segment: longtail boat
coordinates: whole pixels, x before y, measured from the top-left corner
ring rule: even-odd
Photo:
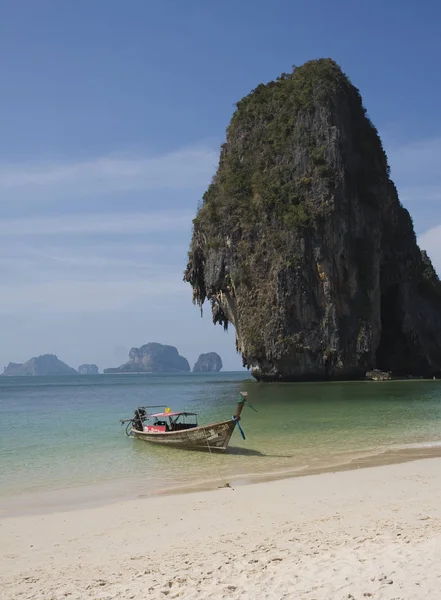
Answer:
[[[189,449],[225,451],[227,448],[234,430],[237,426],[244,440],[244,433],[239,423],[244,404],[255,410],[246,400],[247,392],[240,392],[235,414],[229,420],[198,426],[197,413],[187,412],[172,412],[170,408],[165,408],[164,412],[150,414],[148,410],[157,407],[140,407],[135,410],[133,418],[121,420],[121,425],[126,424],[126,433],[147,442],[185,449]]]

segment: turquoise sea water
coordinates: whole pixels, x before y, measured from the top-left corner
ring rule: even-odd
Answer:
[[[223,373],[219,374],[86,376],[78,377],[0,378],[0,510],[4,513],[68,507],[79,503],[96,502],[203,486],[216,487],[227,481],[238,484],[264,477],[275,477],[345,464],[358,457],[379,455],[390,449],[441,446],[441,381],[427,381],[278,384],[257,384],[245,373]],[[153,446],[126,436],[118,420],[132,416],[133,409],[141,405],[168,405],[174,410],[186,409],[199,413],[200,423],[229,418],[234,410],[238,392],[243,389],[249,392],[248,400],[259,412],[244,408],[242,424],[247,440],[242,440],[238,431],[233,434],[230,451],[224,455],[185,451]]]

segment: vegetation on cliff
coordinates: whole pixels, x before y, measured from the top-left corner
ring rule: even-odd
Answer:
[[[441,371],[441,285],[427,256],[419,251],[409,214],[400,204],[378,133],[367,116],[360,94],[335,62],[328,58],[309,62],[267,84],[261,84],[238,103],[221,150],[218,170],[198,209],[184,279],[192,285],[194,301],[201,307],[207,298],[211,303],[213,321],[227,327],[231,322],[236,330],[237,349],[242,353],[244,363],[260,379],[356,378],[374,367],[400,374],[433,374]]]

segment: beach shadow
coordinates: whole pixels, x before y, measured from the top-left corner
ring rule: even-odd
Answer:
[[[249,448],[229,446],[226,451],[220,451],[214,448],[212,450],[212,454],[222,455],[229,456],[254,456],[264,458],[293,458],[294,455],[288,455],[266,454],[260,451],[253,449]],[[209,449],[205,448],[195,449],[190,450],[190,451],[207,453]]]
[[[147,444],[141,440],[134,440],[135,442],[132,447],[132,451],[138,454],[142,454],[147,453],[151,455],[152,453],[163,454],[171,451],[173,455],[178,450],[178,454],[181,454],[183,450],[194,454],[202,453],[207,455],[210,451],[207,447],[193,448],[178,448],[170,446],[156,446]],[[213,455],[236,456],[254,456],[264,458],[291,458],[295,455],[267,454],[255,449],[242,447],[229,446],[226,451],[221,451],[212,447],[211,452]]]
[[[247,448],[230,446],[227,451],[227,454],[235,455],[252,456],[257,456],[269,458],[293,458],[293,455],[288,455],[266,454],[261,452],[257,450]]]
[[[268,456],[263,453],[257,450],[247,448],[239,447],[229,446],[227,452],[227,454],[235,455],[262,456],[260,457]]]

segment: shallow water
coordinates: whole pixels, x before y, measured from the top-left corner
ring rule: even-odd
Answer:
[[[153,494],[185,488],[216,487],[226,482],[244,483],[260,477],[273,477],[321,470],[346,464],[357,458],[373,456],[398,448],[441,448],[441,381],[426,381],[278,384],[257,384],[245,373],[225,373],[221,374],[83,376],[79,377],[0,378],[0,509],[4,512],[62,508],[83,503]],[[126,436],[118,419],[131,417],[134,408],[140,405],[168,405],[174,410],[198,411],[200,423],[230,418],[241,389],[249,391],[248,401],[258,409],[257,413],[245,407],[241,423],[246,435],[243,441],[237,429],[233,435],[229,452],[224,455],[185,451],[153,446]]]

